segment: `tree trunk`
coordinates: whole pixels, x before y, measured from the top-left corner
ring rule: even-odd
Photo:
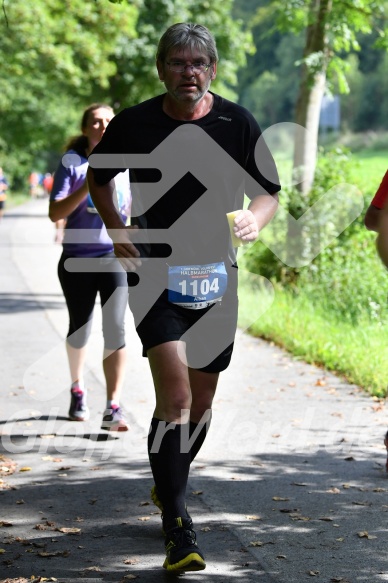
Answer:
[[[295,119],[296,123],[307,131],[297,131],[295,136],[293,169],[294,179],[299,183],[295,186],[303,194],[307,194],[310,190],[313,183],[316,165],[320,108],[325,89],[327,63],[328,59],[328,50],[326,37],[327,27],[327,17],[332,8],[332,0],[311,0],[309,18],[310,23],[307,28],[306,41],[303,57],[306,61],[302,64],[302,77],[296,106]]]

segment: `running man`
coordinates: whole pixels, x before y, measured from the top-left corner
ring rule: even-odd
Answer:
[[[209,30],[198,24],[179,23],[170,27],[159,41],[156,58],[157,72],[167,92],[120,112],[110,123],[101,141],[91,154],[88,178],[92,198],[115,244],[115,253],[127,271],[129,288],[129,303],[143,347],[143,355],[148,357],[155,389],[156,402],[148,439],[148,451],[155,484],[151,492],[152,499],[161,510],[165,537],[166,557],[163,567],[175,573],[205,569],[204,553],[198,548],[192,520],[186,509],[186,488],[191,463],[204,442],[210,424],[212,404],[220,372],[227,368],[231,359],[237,322],[237,278],[236,249],[232,246],[226,213],[243,209],[244,193],[251,199],[247,210],[241,210],[234,220],[234,234],[245,243],[256,240],[261,229],[271,220],[277,209],[277,193],[280,189],[275,164],[262,139],[259,125],[248,111],[210,91],[210,85],[216,77],[218,56],[215,41]],[[129,155],[137,155],[130,169],[133,200],[130,228],[124,228],[114,203],[114,175],[124,170]],[[151,168],[144,168],[148,156]]]

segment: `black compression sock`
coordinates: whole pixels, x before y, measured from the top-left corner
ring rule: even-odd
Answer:
[[[193,461],[197,455],[203,444],[205,440],[210,423],[210,418],[209,421],[203,424],[198,424],[191,421],[190,422],[189,432],[190,436],[190,440],[193,440],[194,435],[196,431],[196,436],[191,446],[190,451],[190,460]]]
[[[151,422],[150,432],[148,438],[148,451],[150,463],[158,495],[163,505],[163,519],[167,522],[177,517],[183,517],[187,516],[185,500],[186,490],[191,458],[190,453],[184,445],[185,441],[185,436],[188,432],[188,424],[181,424],[170,423],[153,418]]]

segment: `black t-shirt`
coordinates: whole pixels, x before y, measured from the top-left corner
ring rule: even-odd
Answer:
[[[246,109],[214,94],[214,103],[210,112],[198,120],[187,122],[173,119],[163,112],[163,94],[121,112],[111,120],[100,142],[93,151],[90,161],[97,184],[105,184],[119,172],[129,167],[132,193],[131,223],[142,229],[164,229],[165,236],[157,242],[171,244],[172,252],[166,263],[170,265],[194,265],[223,260],[229,267],[235,263],[236,255],[231,243],[226,213],[243,207],[244,193],[251,199],[263,192],[273,194],[281,190],[274,160],[261,137],[261,130],[253,117]],[[163,246],[138,245],[143,256],[162,257],[165,251]],[[94,154],[114,154],[113,167],[108,168],[102,157],[94,157]]]

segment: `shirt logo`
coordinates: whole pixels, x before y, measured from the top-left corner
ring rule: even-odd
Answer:
[[[225,121],[230,121],[228,122],[232,121],[232,118],[228,118],[223,116],[219,116],[219,119],[221,119]]]

